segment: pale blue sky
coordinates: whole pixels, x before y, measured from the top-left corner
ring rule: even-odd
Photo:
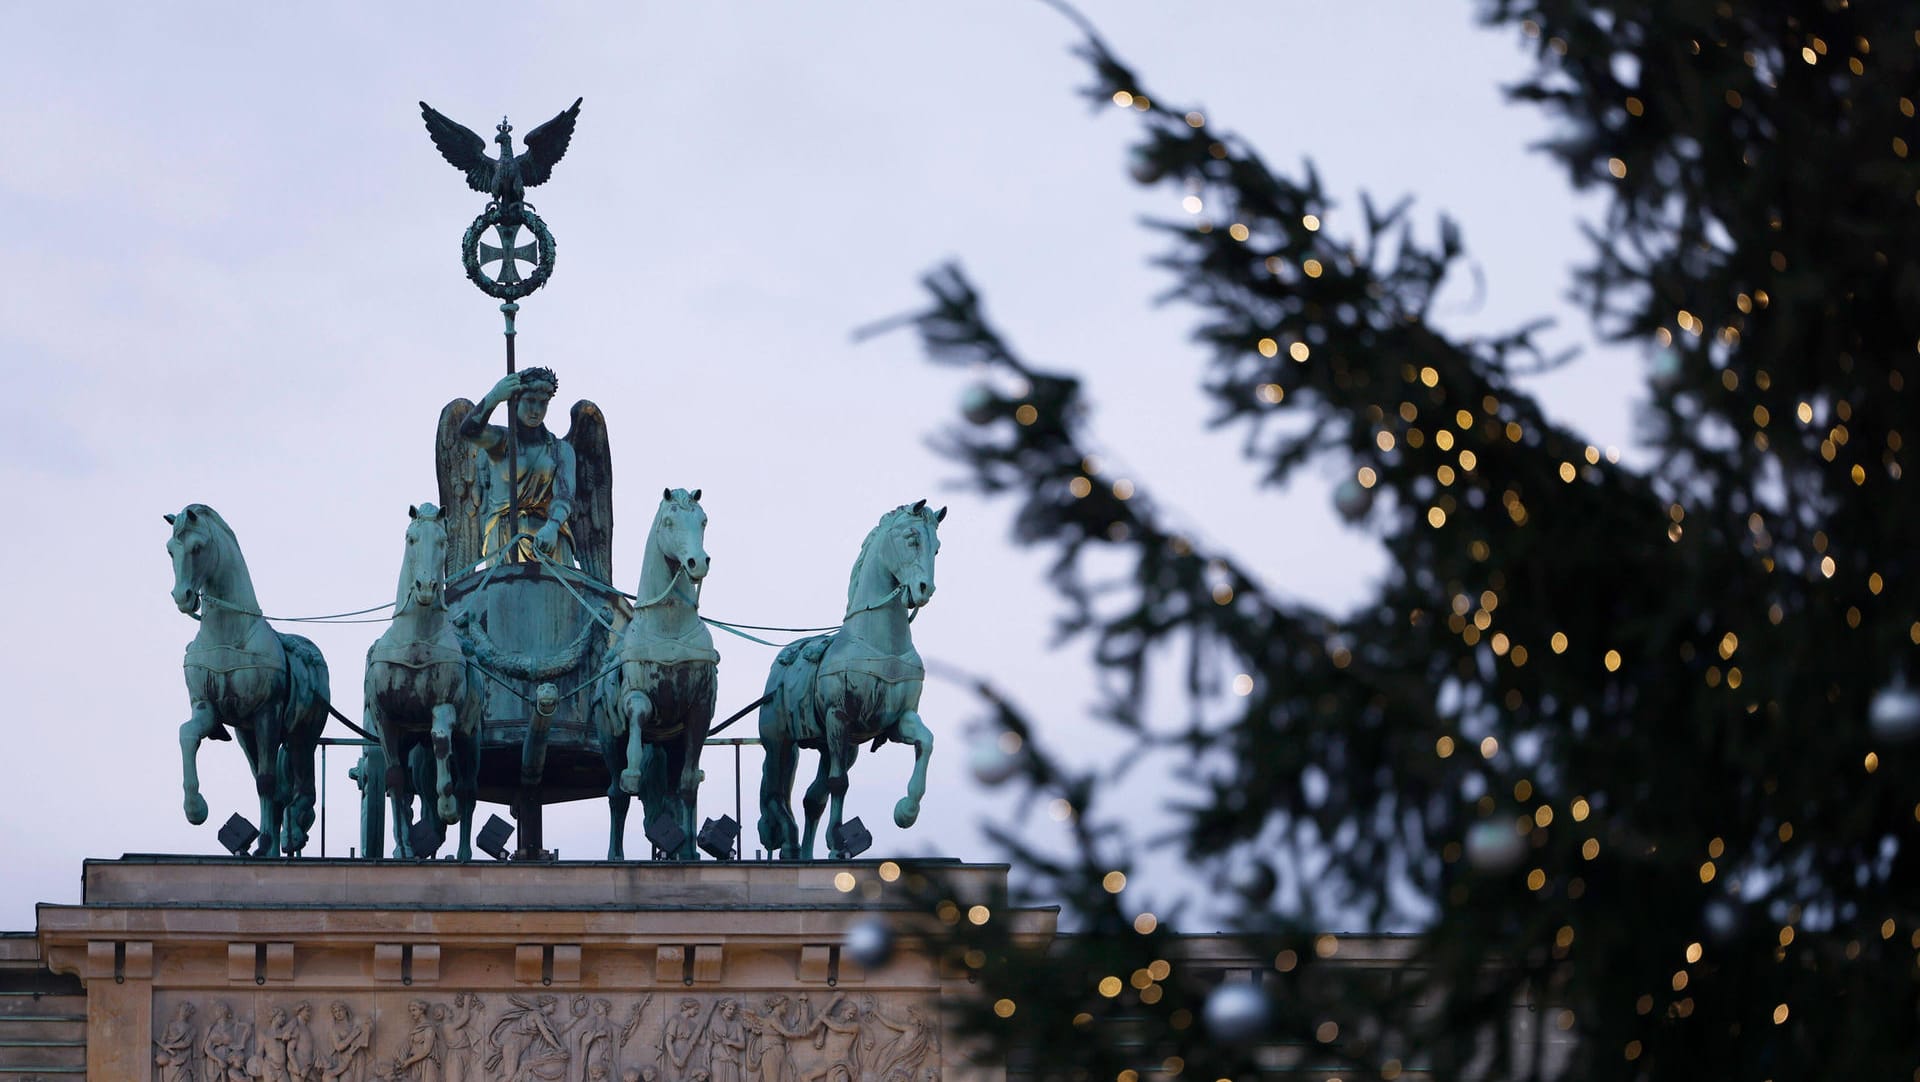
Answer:
[[[705,612],[751,623],[820,625],[836,618],[857,544],[882,511],[924,495],[949,504],[937,599],[914,628],[924,654],[992,676],[1040,716],[1049,740],[1088,745],[1091,685],[1074,647],[1051,655],[1042,557],[1011,548],[1002,510],[943,488],[957,474],[921,444],[952,415],[967,376],[925,364],[910,334],[852,346],[852,328],[921,304],[916,276],[941,259],[963,260],[1003,329],[1032,360],[1085,373],[1108,457],[1206,538],[1234,549],[1284,593],[1337,606],[1358,598],[1382,559],[1331,514],[1326,478],[1253,494],[1233,435],[1203,436],[1191,313],[1150,303],[1164,287],[1140,215],[1179,215],[1177,191],[1141,189],[1126,177],[1127,117],[1087,107],[1073,29],[1040,3],[808,4],[468,5],[455,9],[388,5],[12,5],[0,104],[11,150],[0,170],[10,276],[0,295],[0,361],[25,420],[0,454],[12,514],[4,678],[13,751],[0,818],[0,928],[30,928],[34,901],[76,901],[80,859],[138,851],[218,852],[212,831],[232,810],[255,814],[250,783],[232,744],[202,751],[210,824],[194,829],[180,815],[175,731],[188,712],[178,660],[195,627],[171,606],[162,514],[197,500],[217,507],[238,532],[267,611],[293,615],[356,608],[390,599],[408,504],[434,498],[431,429],[444,401],[482,393],[502,369],[498,314],[460,275],[456,245],[481,201],[434,152],[416,115],[418,98],[483,132],[506,111],[522,132],[584,95],[574,147],[535,200],[560,242],[553,284],[523,305],[520,360],[559,370],[562,405],[592,397],[608,414],[616,463],[616,575],[626,587],[661,487],[703,487],[714,563]],[[1591,334],[1564,299],[1581,210],[1552,165],[1526,148],[1547,133],[1538,115],[1502,103],[1497,87],[1527,69],[1517,37],[1478,30],[1469,4],[1423,0],[1168,4],[1139,1],[1085,6],[1151,88],[1250,138],[1277,167],[1312,158],[1342,202],[1324,217],[1334,234],[1356,227],[1358,186],[1385,201],[1413,192],[1421,221],[1454,214],[1487,281],[1484,304],[1462,283],[1444,317],[1453,328],[1498,329],[1547,313],[1564,319],[1556,341],[1580,346]],[[900,746],[862,757],[849,804],[876,832],[875,852],[993,857],[971,825],[996,802],[965,771],[969,700],[931,683],[921,710],[939,739],[926,815],[911,833],[889,822],[912,755]],[[1637,358],[1597,352],[1537,386],[1559,415],[1602,443],[1628,443]],[[320,628],[340,709],[358,716],[361,657],[378,627]],[[604,806],[596,801],[550,812],[548,841],[573,858],[604,852]],[[721,714],[757,696],[771,651],[723,641]],[[344,854],[354,832],[346,756],[332,758],[329,852]],[[730,758],[714,756],[703,813],[732,808]]]

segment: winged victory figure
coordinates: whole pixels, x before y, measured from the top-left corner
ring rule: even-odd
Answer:
[[[494,141],[500,145],[499,157],[488,157],[483,137],[421,102],[422,115],[428,132],[444,159],[464,173],[471,189],[489,194],[503,209],[524,202],[524,189],[544,183],[568,148],[583,99],[576,99],[572,106],[525,134],[525,152],[515,155],[512,146],[512,126],[503,118]]]
[[[592,401],[581,400],[572,407],[568,435],[558,439],[544,427],[546,404],[557,387],[557,379],[549,369],[533,368],[500,381],[477,405],[462,397],[443,408],[436,431],[436,472],[448,530],[447,575],[456,578],[483,562],[518,562],[534,558],[528,546],[537,546],[563,564],[575,564],[601,582],[611,581],[612,491],[611,458],[604,415]],[[489,415],[512,396],[518,400],[506,427],[487,424]],[[520,441],[517,478],[510,477],[504,444],[510,437]],[[509,489],[518,489],[521,522],[509,522]]]

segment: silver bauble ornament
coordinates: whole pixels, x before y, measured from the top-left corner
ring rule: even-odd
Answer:
[[[1253,983],[1234,982],[1220,984],[1209,995],[1203,1008],[1203,1018],[1208,1031],[1216,1039],[1229,1044],[1247,1043],[1260,1037],[1267,1031],[1269,1019],[1269,1005],[1263,991]]]
[[[987,424],[999,416],[998,397],[991,388],[983,384],[972,384],[963,391],[960,402],[962,415],[970,422],[977,425]]]
[[[1134,148],[1129,157],[1129,173],[1139,184],[1152,184],[1160,180],[1164,175],[1164,169],[1145,148]]]
[[[1714,898],[1707,903],[1703,909],[1703,920],[1710,937],[1717,942],[1728,942],[1734,938],[1739,929],[1740,921],[1740,911],[1734,903],[1724,898]]]
[[[1252,904],[1265,905],[1277,889],[1278,883],[1276,873],[1266,861],[1256,859],[1236,869],[1232,874],[1229,881],[1231,887]]]
[[[895,944],[895,937],[891,927],[883,918],[867,915],[848,927],[843,937],[842,948],[846,955],[861,965],[870,969],[884,965],[892,956]]]
[[[1336,487],[1334,494],[1334,504],[1339,513],[1350,522],[1360,520],[1371,508],[1374,497],[1372,490],[1359,484],[1357,480],[1349,478]]]
[[[1516,865],[1524,854],[1524,839],[1517,833],[1512,821],[1483,820],[1473,824],[1466,832],[1464,848],[1467,858],[1475,869],[1485,872],[1505,871]]]
[[[1024,757],[1019,736],[1008,732],[995,733],[983,732],[971,738],[968,754],[968,767],[976,779],[985,786],[998,786],[1014,776],[1021,768]]]
[[[1905,742],[1920,733],[1920,695],[1910,688],[1903,677],[1896,677],[1893,682],[1876,693],[1869,706],[1869,726],[1875,737],[1892,742]]]
[[[1682,359],[1678,351],[1671,348],[1662,348],[1655,353],[1650,363],[1650,378],[1656,387],[1669,388],[1678,383],[1682,373]]]

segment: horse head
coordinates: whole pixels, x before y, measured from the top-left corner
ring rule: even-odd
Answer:
[[[692,583],[702,582],[710,567],[710,558],[704,548],[704,532],[709,518],[700,504],[701,490],[665,489],[649,537],[649,549],[663,560],[668,575],[683,572]]]
[[[891,514],[881,558],[894,585],[906,598],[907,608],[918,608],[933,598],[933,556],[941,551],[941,520],[947,519],[947,507],[927,511],[927,500],[911,506],[903,506]]]
[[[405,549],[401,566],[395,604],[396,615],[411,607],[444,607],[445,564],[448,545],[448,531],[437,507],[432,502],[409,507],[410,521],[405,534]]]
[[[193,614],[200,608],[202,592],[219,565],[220,551],[210,527],[220,519],[207,506],[199,504],[190,504],[177,514],[167,514],[162,517],[172,528],[172,534],[166,546],[172,561],[174,580],[171,595],[181,613]]]

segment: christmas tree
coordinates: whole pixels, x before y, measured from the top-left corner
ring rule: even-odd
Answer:
[[[1040,739],[1012,690],[981,684],[1020,786],[1067,809],[1076,845],[1065,858],[1000,831],[1033,897],[1062,902],[1076,934],[1036,959],[1001,924],[942,908],[954,955],[982,984],[976,1023],[1039,1078],[1248,1078],[1286,1044],[1343,1077],[1537,1077],[1539,1040],[1515,1040],[1515,1003],[1580,1042],[1567,1077],[1920,1078],[1920,785],[1915,782],[1920,630],[1920,520],[1902,475],[1920,327],[1920,174],[1910,156],[1920,87],[1920,4],[1482,0],[1480,14],[1535,52],[1537,73],[1511,92],[1558,117],[1560,136],[1544,149],[1607,201],[1577,288],[1601,336],[1649,350],[1648,469],[1629,468],[1554,421],[1518,379],[1547,358],[1528,329],[1493,338],[1449,335],[1428,317],[1465,244],[1450,226],[1423,244],[1401,208],[1364,207],[1356,227],[1334,229],[1318,178],[1276,169],[1221,123],[1150,87],[1087,27],[1092,98],[1139,125],[1133,178],[1179,191],[1202,210],[1166,230],[1165,268],[1208,356],[1196,379],[1273,484],[1312,463],[1339,462],[1338,509],[1387,548],[1392,570],[1365,604],[1333,614],[1278,597],[1236,557],[1182,534],[1144,488],[1105,474],[1090,453],[1094,418],[1070,365],[1026,360],[988,320],[973,285],[953,266],[928,276],[933,304],[913,321],[934,360],[992,368],[941,441],[973,485],[1011,505],[1018,541],[1050,552],[1064,616],[1115,688],[1103,706],[1121,741],[1189,754],[1195,766],[1175,844],[1196,875],[1229,881],[1240,905],[1232,931],[1273,963],[1257,994],[1208,988],[1178,966],[1168,920],[1123,910],[1118,896],[1137,849],[1108,778]],[[1412,963],[1384,984],[1342,966],[1319,920],[1331,911],[1417,932]],[[1171,726],[1147,708],[1146,679],[1169,650],[1189,657],[1189,719]],[[1306,905],[1274,894],[1273,867],[1320,866]]]

